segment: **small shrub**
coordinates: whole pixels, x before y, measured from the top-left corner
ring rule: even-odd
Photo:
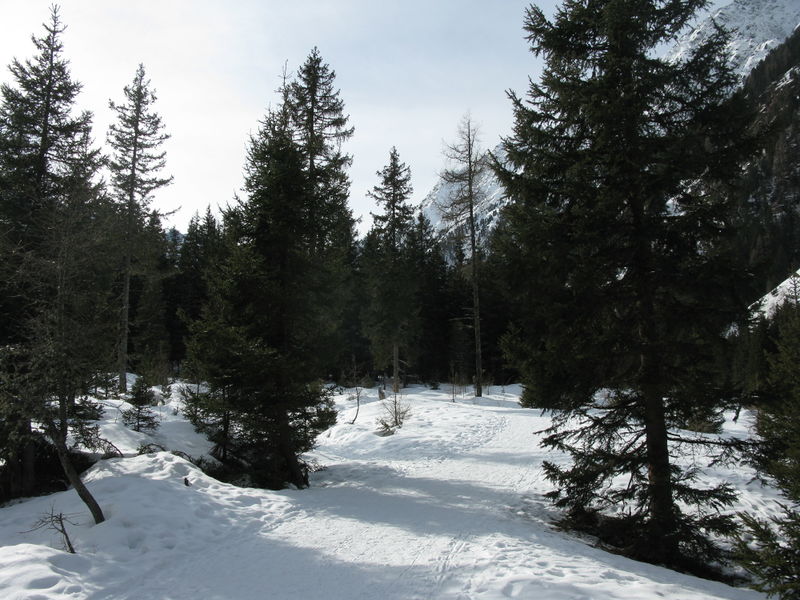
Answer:
[[[410,405],[401,398],[398,394],[394,394],[391,398],[381,402],[384,410],[384,415],[378,419],[377,423],[380,428],[379,432],[385,435],[391,435],[397,429],[401,428],[405,420],[410,415]]]

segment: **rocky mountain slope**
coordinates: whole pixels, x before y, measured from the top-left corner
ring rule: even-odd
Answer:
[[[714,11],[699,21],[696,27],[682,36],[666,54],[671,60],[679,60],[710,35],[714,21],[732,32],[728,48],[730,61],[743,81],[770,51],[782,44],[800,24],[800,0],[736,0],[731,3]],[[501,185],[490,171],[478,181],[481,197],[477,212],[478,227],[486,231],[493,227],[502,208],[508,201]],[[442,218],[441,205],[453,191],[448,185],[439,182],[422,201],[420,208],[438,230],[445,236],[457,230],[462,223],[446,223]],[[502,157],[502,147],[498,146],[492,151]]]

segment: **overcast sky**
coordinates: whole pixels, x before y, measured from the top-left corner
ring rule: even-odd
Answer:
[[[71,62],[72,76],[84,85],[77,105],[95,113],[95,139],[103,144],[110,119],[109,98],[121,103],[123,87],[131,82],[138,64],[142,62],[158,96],[156,107],[172,137],[167,143],[167,172],[175,177],[171,187],[157,191],[154,205],[163,212],[176,211],[168,221],[183,231],[193,213],[228,203],[241,186],[247,139],[276,97],[284,64],[294,72],[315,45],[337,74],[336,82],[356,132],[344,149],[353,155],[351,205],[356,217],[364,217],[360,230],[368,229],[372,205],[365,192],[378,182],[375,174],[388,160],[389,148],[396,145],[402,160],[411,167],[415,204],[431,190],[443,165],[442,143],[454,139],[459,120],[468,111],[481,126],[483,146],[492,149],[510,131],[512,116],[506,89],[525,93],[529,76],[538,77],[540,64],[530,52],[521,27],[526,0],[60,0],[61,16],[68,28],[63,37],[65,55]],[[53,0],[0,0],[0,81],[12,82],[7,66],[14,57],[24,60],[34,55],[30,34],[41,35]],[[537,3],[550,15],[557,0],[542,0]]]
[[[240,187],[247,141],[270,104],[275,102],[283,66],[294,72],[315,45],[337,74],[336,82],[356,132],[344,149],[353,155],[351,205],[356,216],[367,215],[373,206],[364,193],[378,182],[375,174],[388,160],[389,148],[396,145],[402,159],[411,167],[415,202],[420,202],[434,184],[442,164],[442,142],[454,138],[459,119],[468,111],[482,127],[483,147],[493,147],[510,129],[512,118],[506,89],[525,91],[528,76],[539,71],[523,37],[522,22],[526,0],[406,0],[402,1],[348,0],[61,0],[61,17],[68,28],[63,37],[65,56],[70,60],[73,77],[84,85],[77,104],[95,114],[95,139],[102,144],[111,117],[107,100],[122,101],[122,88],[131,82],[137,65],[142,62],[159,98],[155,105],[172,137],[166,145],[168,172],[174,176],[174,184],[156,192],[155,206],[164,211],[178,210],[169,222],[184,230],[192,213],[229,202]],[[0,81],[12,82],[7,67],[13,58],[26,59],[34,55],[30,34],[42,34],[41,23],[48,19],[51,0],[0,0]]]

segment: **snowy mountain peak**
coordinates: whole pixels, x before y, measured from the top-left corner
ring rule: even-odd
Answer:
[[[683,35],[666,55],[669,60],[680,61],[713,32],[713,21],[731,31],[731,38],[727,46],[728,57],[742,82],[755,66],[774,48],[781,44],[800,24],[800,0],[735,0],[729,4],[712,12],[705,18],[700,20],[696,27]],[[487,231],[494,227],[501,210],[508,201],[502,186],[490,170],[479,183],[482,199],[476,213],[479,230]],[[439,181],[421,203],[420,208],[438,232],[447,235],[457,229],[461,223],[445,223],[440,207],[453,190],[445,184]],[[503,149],[499,146],[493,150],[496,156],[501,156]]]
[[[800,23],[800,0],[736,0],[731,3],[714,11],[693,29],[682,36],[667,56],[671,61],[680,61],[694,48],[706,40],[713,31],[714,21],[732,33],[731,38],[727,46],[728,58],[742,82],[756,65],[774,48],[781,44],[794,30]]]

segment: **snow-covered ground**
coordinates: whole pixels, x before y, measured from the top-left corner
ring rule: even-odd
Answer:
[[[0,509],[0,596],[3,600],[72,598],[155,599],[476,599],[527,598],[541,600],[757,599],[762,594],[680,574],[604,552],[587,541],[553,528],[554,510],[542,496],[551,486],[542,477],[541,462],[561,459],[540,449],[536,432],[548,426],[549,417],[518,406],[519,387],[493,388],[483,400],[460,394],[453,403],[450,389],[435,391],[420,387],[404,390],[402,398],[411,411],[404,426],[392,436],[378,436],[376,422],[383,410],[374,390],[366,390],[357,422],[350,426],[355,402],[347,393],[337,396],[340,423],[322,435],[311,457],[323,468],[313,473],[311,489],[274,491],[234,487],[211,479],[186,460],[166,452],[101,461],[84,476],[108,519],[96,526],[73,490],[30,499]],[[161,411],[163,422],[153,441],[198,456],[209,449],[180,415],[176,394]],[[753,482],[748,468],[734,467],[709,473],[709,479],[727,478],[743,491],[740,507],[765,514],[774,509],[775,493]],[[60,537],[49,530],[26,532],[40,516],[52,511],[64,513],[74,523],[67,526],[78,554],[62,552]],[[126,454],[134,451],[148,436],[122,430],[115,407],[108,408],[102,428]],[[744,417],[731,431],[746,436]]]

